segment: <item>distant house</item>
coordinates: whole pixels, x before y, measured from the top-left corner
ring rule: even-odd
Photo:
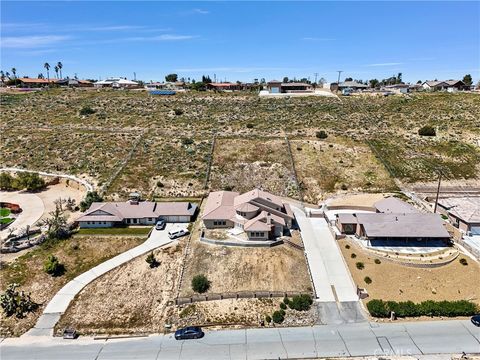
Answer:
[[[69,79],[60,79],[55,81],[56,84],[61,86],[76,87],[92,87],[94,86],[93,83],[87,80]]]
[[[138,82],[119,77],[117,78],[110,78],[100,81],[95,82],[94,85],[97,88],[112,88],[123,89],[138,88],[139,86]]]
[[[226,191],[211,192],[207,198],[202,218],[204,225],[207,229],[226,228],[235,228],[246,233],[249,240],[267,240],[282,236],[286,229],[291,228],[294,217],[293,213],[289,205],[283,202],[279,197],[259,189],[255,189],[242,195],[236,192]]]
[[[172,90],[177,91],[184,90],[185,88],[185,83],[182,81],[178,81],[176,82],[153,82],[145,84],[145,88],[149,90]]]
[[[389,197],[374,204],[376,211],[375,213],[340,213],[336,215],[336,226],[344,234],[356,235],[358,238],[366,240],[371,243],[380,240],[412,241],[427,240],[450,240],[450,235],[444,226],[443,219],[437,214],[426,213],[421,213],[412,206],[394,197]]]
[[[434,80],[436,81],[425,81],[422,85],[423,89],[429,91],[448,91],[452,92],[457,91],[467,90],[469,89],[462,80],[452,80],[440,81]]]
[[[369,87],[367,84],[363,84],[356,81],[346,81],[338,84],[337,88],[341,91],[345,89],[351,89],[354,91],[359,91],[367,89]]]
[[[90,228],[109,227],[125,225],[154,225],[159,219],[163,219],[167,222],[190,222],[195,215],[197,207],[195,204],[188,202],[158,202],[130,200],[126,202],[94,202],[87,211],[76,220],[79,224],[80,228]]]
[[[207,90],[224,91],[238,91],[243,89],[243,88],[242,84],[233,83],[227,82],[223,83],[207,83],[206,86]]]
[[[17,78],[16,81],[21,86],[26,88],[41,87],[48,86],[49,84],[51,85],[56,83],[55,79],[49,79],[51,80],[45,79],[25,78]]]
[[[385,91],[389,91],[398,94],[405,94],[409,93],[411,89],[411,85],[407,84],[395,84],[393,85],[389,85],[383,86],[382,85],[381,90]]]
[[[470,196],[472,197],[463,197],[453,198],[439,199],[437,211],[442,214],[447,216],[453,225],[465,233],[469,233],[473,235],[480,235],[480,197]]]
[[[313,92],[314,90],[312,84],[298,82],[284,83],[276,80],[272,80],[267,83],[267,88],[268,92],[272,94],[281,93],[296,93]]]

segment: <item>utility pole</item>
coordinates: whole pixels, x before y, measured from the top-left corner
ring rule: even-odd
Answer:
[[[442,173],[440,169],[438,172],[439,174],[437,190],[435,203],[434,208],[433,214],[434,213],[436,213],[437,209],[438,202],[440,189],[441,183]]]
[[[341,73],[344,71],[337,71],[338,73],[338,78],[337,85],[339,85],[340,81],[340,79]]]
[[[136,72],[132,73],[134,74],[134,81],[136,81]]]
[[[315,77],[315,85],[317,82],[318,73],[316,72],[314,73]]]

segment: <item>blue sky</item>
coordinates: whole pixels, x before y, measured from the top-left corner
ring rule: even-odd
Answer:
[[[113,76],[134,77],[147,81],[163,80],[166,74],[174,72],[180,76],[198,79],[204,74],[216,75],[218,79],[250,81],[255,78],[310,77],[313,81],[315,73],[329,81],[337,80],[337,70],[344,70],[342,77],[350,76],[358,79],[385,78],[402,71],[405,81],[459,78],[469,72],[476,82],[480,77],[480,2],[413,1],[363,2],[222,2],[60,1],[1,1],[1,68],[6,72],[15,66],[18,75],[36,77],[38,73],[46,73],[43,64],[62,62],[64,75],[98,79]]]

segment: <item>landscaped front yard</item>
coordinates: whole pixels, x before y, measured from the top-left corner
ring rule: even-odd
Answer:
[[[339,245],[355,282],[359,287],[367,289],[369,296],[363,301],[367,302],[372,299],[421,302],[427,300],[470,300],[480,305],[480,265],[466,256],[461,255],[451,263],[437,268],[416,268],[406,266],[383,259],[368,252],[352,242],[347,240],[340,240]],[[466,258],[468,265],[462,265],[459,260]],[[363,263],[364,268],[359,270],[356,263]],[[366,284],[366,277],[370,277],[371,283]],[[378,265],[375,261],[377,258],[380,262]],[[350,248],[346,248],[347,244]]]
[[[75,277],[95,266],[127,250],[140,244],[144,241],[144,237],[78,237],[74,236],[67,240],[45,243],[23,255],[10,263],[2,263],[0,271],[0,281],[2,293],[10,283],[16,283],[20,285],[19,289],[31,293],[32,300],[40,305],[36,312],[29,314],[26,318],[18,319],[14,316],[7,318],[0,309],[0,335],[5,336],[17,336],[22,334],[34,325],[36,321],[49,301],[62,286]],[[46,260],[51,254],[57,257],[64,266],[66,271],[62,276],[54,277],[45,273],[43,267]]]

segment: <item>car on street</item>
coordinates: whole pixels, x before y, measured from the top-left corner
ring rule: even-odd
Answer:
[[[476,315],[471,317],[471,321],[475,326],[480,327],[480,314],[478,315]]]
[[[197,339],[201,338],[204,336],[204,332],[202,331],[200,327],[186,327],[184,328],[178,329],[175,333],[175,338],[176,340]]]
[[[168,232],[168,235],[170,239],[174,239],[185,236],[189,234],[189,231],[185,229],[182,229],[178,230],[172,230]]]
[[[68,328],[65,328],[63,334],[63,339],[75,339],[79,336],[78,335],[76,331],[76,330]]]
[[[157,230],[161,230],[165,229],[166,224],[165,220],[161,219],[156,223],[155,228]]]

